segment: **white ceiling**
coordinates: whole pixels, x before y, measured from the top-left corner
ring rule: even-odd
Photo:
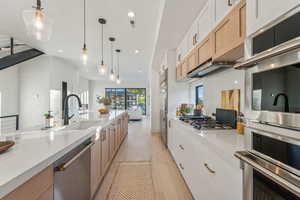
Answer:
[[[201,10],[205,5],[208,0],[190,0],[186,1],[182,0],[166,0],[162,17],[160,24],[159,34],[156,42],[157,44],[155,48],[155,52],[153,57],[152,66],[154,69],[159,70],[164,54],[167,50],[176,49],[191,25],[196,18],[199,14]]]
[[[103,17],[107,19],[108,23],[105,27],[105,62],[109,63],[110,59],[109,55],[110,49],[108,37],[113,35],[117,40],[115,46],[121,49],[122,53],[120,58],[121,68],[121,77],[123,80],[130,79],[147,80],[147,72],[153,56],[159,23],[160,12],[164,4],[164,0],[87,0],[87,45],[89,53],[89,62],[87,66],[83,66],[80,60],[80,56],[83,43],[83,0],[42,0],[42,6],[45,7],[45,13],[54,20],[53,33],[50,41],[46,42],[35,41],[27,36],[24,23],[22,17],[22,11],[30,8],[35,4],[36,0],[0,0],[0,34],[8,35],[26,43],[31,46],[41,50],[48,54],[62,57],[72,62],[80,68],[84,75],[92,79],[100,79],[100,77],[96,72],[96,64],[99,63],[100,29],[100,25],[97,21],[98,17]],[[130,26],[127,14],[131,10],[135,12],[136,16],[136,29]],[[139,54],[134,54],[135,49],[141,50]],[[63,53],[57,51],[61,49]],[[143,72],[138,72],[140,68]]]

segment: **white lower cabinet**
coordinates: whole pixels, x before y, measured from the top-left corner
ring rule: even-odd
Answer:
[[[169,147],[174,159],[195,199],[196,200],[201,200],[205,199],[214,200],[218,200],[222,199],[227,200],[242,200],[242,171],[238,166],[234,166],[226,161],[223,156],[218,154],[215,150],[213,146],[206,142],[206,140],[193,133],[188,132],[178,125],[179,122],[172,121],[172,128],[169,129],[169,138],[173,143]]]

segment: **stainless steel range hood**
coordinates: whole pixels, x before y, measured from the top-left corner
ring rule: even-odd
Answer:
[[[235,66],[234,64],[234,68],[239,69],[251,67],[267,59],[269,59],[276,56],[284,54],[296,49],[300,48],[300,37],[298,37],[289,41],[279,45],[273,48],[269,49],[250,58],[240,63],[237,63]]]
[[[210,61],[206,63],[202,65],[201,65],[196,69],[188,74],[187,77],[190,78],[200,78],[212,73],[213,73],[221,69],[228,68],[229,68],[233,67],[234,63],[226,62],[222,62]]]

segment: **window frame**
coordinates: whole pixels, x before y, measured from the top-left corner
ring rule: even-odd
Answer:
[[[195,105],[198,105],[199,104],[198,99],[199,101],[198,95],[199,97],[199,93],[198,89],[202,87],[203,93],[203,103],[204,101],[204,85],[202,84],[198,85],[195,87],[196,92],[195,93]]]

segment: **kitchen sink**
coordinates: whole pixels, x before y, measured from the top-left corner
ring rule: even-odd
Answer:
[[[97,121],[79,121],[81,122],[77,122],[72,124],[68,126],[65,126],[67,127],[63,130],[83,130],[88,129],[97,125]]]

